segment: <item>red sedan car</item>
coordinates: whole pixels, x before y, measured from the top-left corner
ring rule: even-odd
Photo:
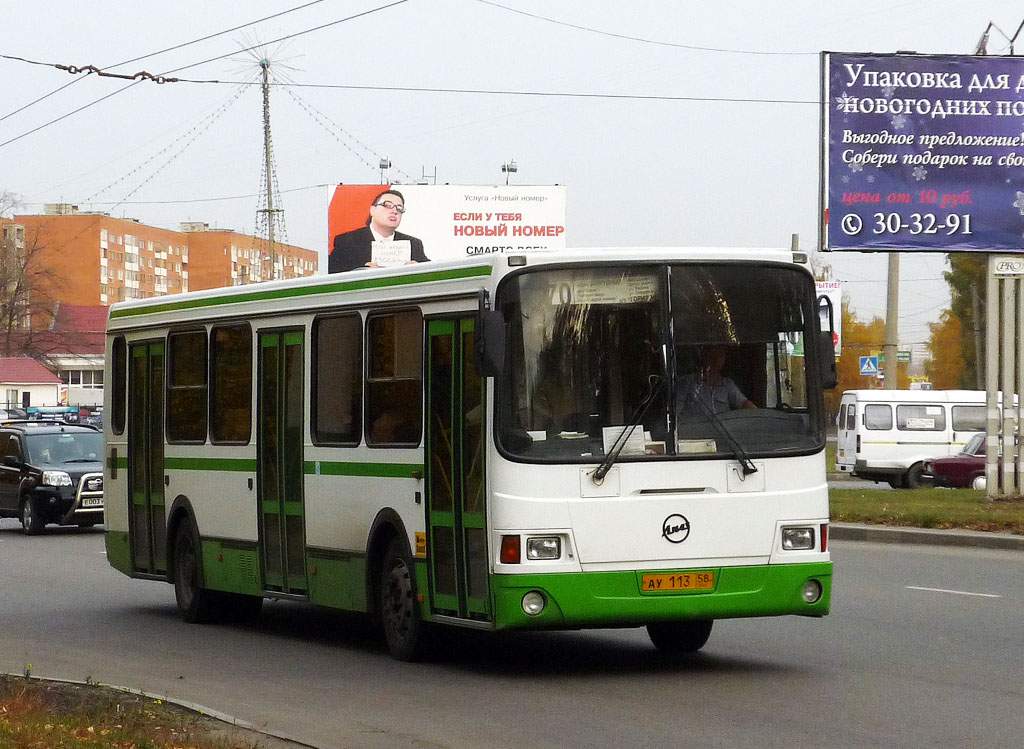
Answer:
[[[951,457],[935,459],[926,463],[925,473],[931,475],[934,486],[957,488],[970,488],[983,490],[986,486],[985,471],[985,446],[986,434],[975,434],[967,443],[961,453]]]

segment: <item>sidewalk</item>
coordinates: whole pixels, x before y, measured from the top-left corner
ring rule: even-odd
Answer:
[[[992,549],[1024,551],[1024,535],[1006,533],[984,532],[952,529],[948,530],[832,522],[829,526],[830,539],[865,541],[888,543],[925,544]]]

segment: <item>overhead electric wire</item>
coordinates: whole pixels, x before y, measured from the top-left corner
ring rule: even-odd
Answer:
[[[100,70],[108,70],[189,46],[201,42],[296,11],[324,1],[325,0],[313,0],[302,5],[236,26],[183,43],[107,66]],[[1,117],[0,122],[46,99],[82,79],[77,78],[38,98]],[[34,64],[53,67],[52,64],[39,62],[19,57],[7,55],[0,55],[0,57]]]
[[[246,49],[238,50],[206,60],[162,73],[158,77],[162,77],[172,73],[201,65],[260,47],[282,41],[326,28],[408,2],[408,0],[398,0],[394,2],[299,32],[282,37],[259,45],[255,45]],[[141,82],[135,81],[128,85],[26,132],[0,143],[1,148],[71,116],[116,95]],[[36,64],[46,64],[33,61],[24,60]]]
[[[141,201],[88,201],[92,205],[103,206],[108,205],[112,206],[125,205],[167,205],[210,202],[215,202],[247,199],[260,196],[259,193],[251,194],[192,199],[161,200]],[[286,189],[277,192],[285,193],[333,186],[333,183],[321,183],[302,187]]]
[[[621,100],[682,101],[695,101],[737,103],[792,104],[820,106],[820,100],[802,99],[783,99],[728,97],[713,97],[601,93],[558,91],[541,91],[498,89],[457,88],[339,84],[310,84],[273,82],[270,86],[285,87],[326,89],[427,93],[442,93],[483,95],[582,98]],[[181,83],[233,85],[261,85],[257,82],[226,80],[177,79]]]
[[[781,52],[759,51],[724,48],[709,47],[668,42],[633,36],[597,29],[563,21],[513,8],[488,0],[476,0],[480,3],[538,20],[590,33],[626,40],[661,46],[706,52],[754,55],[777,56],[818,56],[820,52]]]
[[[142,82],[140,81],[135,81],[115,91],[45,123],[19,135],[0,143],[0,148],[17,141],[49,126],[57,123],[92,106],[112,97]]]
[[[365,11],[298,32],[286,35],[279,38],[211,58],[167,71],[161,75],[167,75],[206,64],[235,55],[241,52],[246,52],[327,28],[403,4],[410,0],[397,0],[393,2]]]

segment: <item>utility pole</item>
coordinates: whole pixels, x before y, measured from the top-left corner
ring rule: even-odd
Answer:
[[[899,253],[894,251],[889,253],[886,320],[885,324],[884,365],[885,389],[893,390],[898,389],[898,298],[899,276]]]
[[[266,181],[266,193],[267,205],[266,209],[267,219],[270,267],[270,278],[276,278],[275,213],[273,198],[273,171],[271,146],[269,80],[269,60],[263,58],[260,62],[262,74],[264,133]]]

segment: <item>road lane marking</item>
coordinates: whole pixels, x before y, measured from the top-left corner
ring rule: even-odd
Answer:
[[[970,596],[992,598],[1002,598],[1002,596],[997,594],[992,594],[972,592],[926,587],[915,586],[904,586],[910,590],[917,590],[931,592],[947,593],[952,594]]]

